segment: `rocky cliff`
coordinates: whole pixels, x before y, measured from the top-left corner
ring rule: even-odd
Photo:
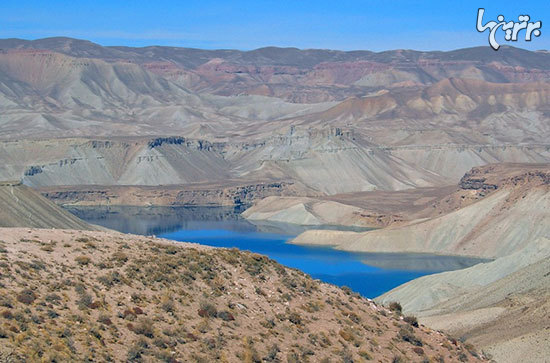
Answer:
[[[239,180],[246,185],[267,181],[279,182],[283,180],[303,185],[304,195],[347,193],[374,190],[398,190],[455,184],[466,171],[473,167],[497,161],[545,162],[550,156],[548,146],[478,146],[456,145],[417,147],[375,147],[354,135],[336,128],[320,132],[305,131],[299,128],[295,128],[279,136],[272,136],[259,142],[215,142],[183,138],[50,139],[5,141],[0,142],[0,177],[9,180],[21,179],[26,185],[37,187],[72,185],[157,185],[207,183]],[[185,141],[159,142],[164,139]]]
[[[58,186],[38,188],[37,191],[50,200],[62,205],[79,205],[84,206],[105,205],[146,206],[152,205],[160,206],[248,206],[254,201],[270,196],[300,195],[308,191],[304,188],[291,182],[270,182],[251,184],[245,184],[234,181],[228,181],[224,183],[206,183],[182,185],[154,186],[95,186],[91,185],[77,186]]]

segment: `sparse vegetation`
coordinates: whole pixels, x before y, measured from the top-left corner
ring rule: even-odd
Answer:
[[[398,335],[400,339],[406,342],[408,342],[414,345],[421,347],[423,346],[423,342],[417,337],[415,335],[411,327],[409,326],[403,326],[399,331]]]
[[[416,317],[414,316],[405,316],[403,320],[412,326],[415,327],[419,327],[418,321]]]
[[[37,296],[33,290],[27,288],[21,291],[17,294],[17,300],[22,303],[27,305],[31,304],[36,300]]]
[[[88,265],[91,261],[90,257],[86,256],[77,256],[76,258],[75,256],[75,261],[80,265]]]
[[[52,238],[37,236],[27,242],[7,243],[7,250],[20,248],[25,254],[3,254],[9,262],[0,266],[0,347],[4,346],[18,357],[40,356],[45,360],[70,361],[89,359],[104,361],[223,361],[274,362],[287,360],[296,362],[332,360],[337,361],[386,360],[398,355],[423,359],[439,354],[439,349],[459,360],[457,349],[446,350],[445,345],[453,344],[445,338],[413,330],[411,323],[405,324],[396,316],[353,293],[318,283],[299,271],[288,269],[265,257],[235,250],[216,250],[163,243],[142,237],[116,238],[88,233],[84,236],[73,234],[59,238],[56,245],[33,242]],[[43,246],[53,246],[56,253],[43,250]],[[89,249],[93,249],[93,255],[82,254]],[[468,358],[473,357],[467,349],[463,349]],[[16,291],[14,298],[7,292]]]
[[[402,310],[402,306],[397,302],[391,302],[389,305],[389,309],[394,312],[401,314]]]

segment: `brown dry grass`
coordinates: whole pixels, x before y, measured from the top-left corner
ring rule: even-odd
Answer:
[[[1,229],[0,276],[0,355],[15,361],[71,361],[88,359],[94,361],[225,361],[234,362],[284,361],[293,362],[391,360],[414,361],[477,361],[467,349],[444,335],[421,326],[417,328],[406,323],[401,316],[353,293],[312,279],[299,271],[287,268],[263,256],[231,249],[216,249],[185,243],[177,243],[116,233],[15,229]]]

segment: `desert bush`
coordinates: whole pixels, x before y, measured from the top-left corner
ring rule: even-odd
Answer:
[[[262,296],[267,296],[267,295],[260,287],[256,287],[255,289],[255,293]]]
[[[294,351],[292,351],[287,353],[287,362],[290,363],[300,363],[301,361],[301,359],[299,355]]]
[[[345,341],[350,342],[354,340],[355,338],[353,333],[350,328],[346,328],[339,331],[339,334]]]
[[[271,329],[275,327],[276,325],[274,320],[272,319],[267,319],[259,323],[263,326],[263,327],[267,329]]]
[[[285,293],[281,295],[281,298],[285,301],[291,301],[292,299],[292,295],[289,294],[289,293]]]
[[[26,312],[20,311],[21,310],[14,312],[14,319],[19,322],[24,323],[22,322],[27,322],[27,316],[30,315]]]
[[[81,294],[79,299],[77,300],[77,304],[80,309],[85,309],[91,307],[93,303],[93,299],[91,295],[85,292],[86,293]]]
[[[398,334],[399,337],[404,341],[408,342],[412,344],[420,347],[423,346],[423,345],[422,341],[415,336],[412,331],[409,330],[404,328],[401,328]]]
[[[288,316],[288,320],[294,324],[296,325],[300,325],[302,323],[302,319],[299,313],[297,312],[291,312]]]
[[[241,355],[241,358],[243,362],[261,362],[261,358],[254,346],[253,338],[245,337],[243,341],[243,347],[244,349]]]
[[[389,305],[389,309],[392,311],[399,313],[403,312],[402,311],[402,307],[399,302],[391,302]]]
[[[46,301],[53,304],[59,304],[62,299],[60,296],[54,293],[50,293],[52,294],[48,294],[45,298]]]
[[[138,320],[137,324],[133,327],[133,332],[139,335],[143,335],[149,338],[153,338],[154,336],[154,330],[153,326],[154,324],[152,320],[151,319],[142,317]]]
[[[259,255],[248,255],[244,260],[244,267],[247,272],[252,276],[256,276],[258,275],[264,271],[264,267],[268,259],[267,257]]]
[[[111,257],[113,261],[115,261],[120,265],[122,265],[127,262],[129,258],[128,255],[123,252],[119,251],[120,252],[115,252]]]
[[[371,360],[373,359],[371,355],[366,351],[364,350],[362,350],[358,352],[359,356],[363,358],[365,360]]]
[[[20,302],[28,305],[33,303],[36,300],[37,296],[32,289],[24,289],[17,294],[17,300]]]
[[[227,311],[222,311],[218,313],[217,312],[217,317],[225,321],[231,321],[235,320],[233,314]]]
[[[170,245],[164,248],[165,253],[170,255],[174,255],[178,253],[177,252],[181,250],[179,247]]]
[[[168,348],[167,341],[159,337],[158,337],[154,339],[152,343],[157,347],[163,349]]]
[[[138,361],[141,359],[143,352],[144,351],[139,348],[134,347],[136,346],[132,346],[128,351],[126,357],[127,355],[127,359],[129,362]]]
[[[89,264],[91,261],[91,260],[88,256],[84,256],[83,255],[75,257],[75,261],[80,265],[84,266]]]
[[[102,324],[107,325],[112,325],[112,322],[109,316],[105,314],[100,314],[97,321]]]
[[[86,289],[85,285],[81,283],[77,283],[74,287],[76,293],[80,295],[86,292]],[[69,279],[66,283],[68,285],[70,285],[72,283]]]
[[[406,316],[405,318],[404,316],[404,321],[411,325],[411,326],[415,327],[419,327],[418,321],[416,317],[414,316]]]
[[[302,309],[310,313],[312,313],[320,311],[323,305],[322,302],[318,301],[310,301],[308,302],[302,306]]]
[[[215,306],[208,302],[205,301],[201,302],[200,307],[198,311],[199,316],[204,317],[216,317],[217,315],[217,310]]]
[[[269,362],[273,361],[277,361],[277,355],[280,351],[280,348],[276,345],[278,344],[273,344],[269,349],[266,355],[263,359],[265,361]]]
[[[164,362],[171,363],[176,361],[173,356],[171,352],[169,350],[163,349],[165,350],[155,350],[153,353],[155,359],[156,357],[156,361],[160,362]],[[199,360],[195,360],[195,361],[203,363]]]
[[[171,298],[167,297],[165,298],[163,298],[163,300],[160,305],[161,309],[167,312],[174,312],[175,310],[175,304],[173,300]]]
[[[294,289],[298,287],[298,284],[295,279],[287,276],[282,279],[282,281],[283,285],[289,289]]]
[[[347,286],[342,286],[341,288],[344,292],[345,293],[348,295],[350,295],[354,292]]]
[[[127,320],[131,321],[135,320],[137,316],[136,315],[132,309],[125,309],[123,313],[119,316]]]
[[[1,296],[0,294],[0,306],[8,308],[13,308],[13,303],[12,299],[8,296],[7,295]]]
[[[479,355],[477,351],[476,353],[475,347],[470,343],[466,343],[465,341],[464,347],[469,353],[475,357],[479,357]]]
[[[107,287],[111,287],[122,282],[123,278],[117,271],[113,271],[105,275],[99,276],[97,279],[98,281]]]
[[[41,250],[49,253],[54,251],[54,249],[52,245],[53,244],[48,244],[43,246],[42,245]]]
[[[113,264],[109,262],[101,261],[95,264],[96,267],[101,270],[108,269],[109,269],[113,268]]]

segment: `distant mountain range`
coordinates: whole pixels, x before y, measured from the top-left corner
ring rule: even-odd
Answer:
[[[153,185],[226,180],[294,180],[317,192],[332,193],[380,189],[390,190],[455,183],[470,167],[495,162],[547,162],[550,158],[550,53],[503,47],[498,53],[485,46],[439,53],[399,50],[376,53],[368,51],[305,50],[269,47],[251,51],[194,49],[167,47],[105,47],[86,41],[67,38],[51,38],[31,41],[14,39],[0,40],[0,140],[37,138],[82,137],[96,140],[67,142],[45,141],[33,144],[1,143],[0,179],[26,179],[30,185],[93,184]],[[164,142],[158,147],[147,146],[157,137],[184,137],[186,142]]]
[[[185,133],[199,137],[215,137],[256,133],[258,128],[267,132],[285,125],[321,122],[340,127],[378,129],[375,120],[381,120],[385,127],[400,128],[400,140],[383,139],[383,143],[410,143],[407,138],[418,138],[418,133],[434,127],[427,121],[435,119],[440,126],[449,126],[461,134],[471,129],[514,142],[528,142],[548,136],[543,120],[548,116],[548,82],[550,78],[550,54],[507,47],[497,53],[486,47],[470,48],[447,52],[424,52],[401,50],[381,52],[359,51],[305,50],[269,47],[246,52],[234,50],[207,50],[167,47],[104,47],[88,41],[66,38],[49,38],[31,41],[14,39],[0,40],[0,105],[3,115],[0,125],[0,136],[38,134],[65,135],[143,135]],[[515,114],[521,133],[510,138],[496,124],[509,122],[510,112]],[[439,134],[436,139],[456,137]],[[464,120],[472,120],[469,125],[460,125]],[[487,142],[478,136],[473,142]]]

